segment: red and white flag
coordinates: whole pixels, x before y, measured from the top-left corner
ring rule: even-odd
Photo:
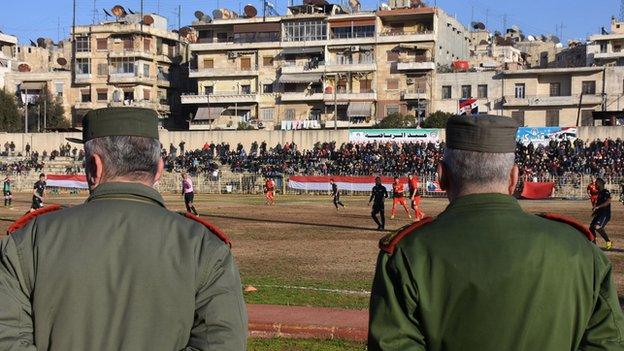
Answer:
[[[289,188],[297,190],[322,191],[331,191],[330,179],[334,179],[337,185],[340,190],[359,191],[370,191],[375,184],[375,176],[293,176],[289,178],[288,185]],[[390,193],[392,189],[393,177],[381,177],[382,183]],[[408,179],[402,177],[399,182],[406,184]]]
[[[83,189],[88,189],[88,184],[85,175],[62,175],[48,174],[46,181],[46,185],[50,187],[70,188]]]

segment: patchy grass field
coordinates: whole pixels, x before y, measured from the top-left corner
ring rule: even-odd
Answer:
[[[368,297],[378,251],[377,244],[383,233],[375,232],[365,197],[342,197],[348,208],[337,212],[331,203],[330,196],[278,196],[276,206],[265,206],[262,196],[228,195],[196,195],[196,206],[201,215],[218,225],[231,236],[235,255],[241,272],[243,283],[255,286],[259,292],[245,294],[249,303],[300,305],[362,309],[368,306]],[[616,268],[614,276],[620,296],[624,296],[624,206],[614,201],[612,221],[607,228],[616,249],[607,253]],[[557,212],[572,216],[587,224],[590,219],[589,201],[570,201],[548,200],[544,201],[521,201],[522,206],[529,212]],[[26,211],[30,205],[30,194],[18,194],[11,210],[0,206],[0,230],[4,231],[8,225]],[[422,207],[427,214],[435,216],[445,208],[447,203],[446,199],[424,199]],[[85,196],[50,196],[47,203],[77,204],[83,202]],[[181,195],[169,194],[164,197],[170,209],[180,211],[184,209]],[[409,223],[404,213],[399,211],[397,220],[390,220],[388,208],[387,229],[394,230]]]
[[[346,342],[335,340],[329,340],[325,341],[319,340],[304,340],[282,339],[255,339],[249,341],[248,351],[366,351],[366,346],[360,343]]]

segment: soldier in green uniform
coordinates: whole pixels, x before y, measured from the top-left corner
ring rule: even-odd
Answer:
[[[475,115],[450,117],[446,129],[446,147],[444,159],[439,169],[441,187],[446,190],[451,204],[436,219],[428,218],[382,239],[370,301],[369,351],[389,350],[414,351],[418,350],[479,351],[624,350],[624,319],[611,275],[612,267],[606,256],[587,238],[594,239],[587,228],[566,218],[554,215],[537,216],[524,212],[513,196],[518,178],[518,170],[514,163],[516,124],[512,119],[493,116]]]
[[[27,215],[9,228],[9,236],[0,241],[0,350],[88,350],[92,351],[119,350],[215,350],[240,351],[246,348],[247,320],[240,279],[227,237],[217,228],[191,214],[182,215],[168,211],[160,194],[153,187],[163,172],[157,117],[153,110],[128,108],[112,108],[90,111],[83,121],[87,178],[91,193],[85,204],[66,209],[51,205]]]

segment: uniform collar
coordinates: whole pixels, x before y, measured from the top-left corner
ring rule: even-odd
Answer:
[[[511,196],[498,193],[484,193],[482,194],[474,194],[463,196],[458,198],[449,205],[444,212],[454,211],[469,210],[488,208],[518,210],[522,210],[517,200]]]
[[[94,189],[92,191],[87,201],[88,202],[105,199],[125,199],[146,202],[150,202],[165,207],[163,198],[155,189],[139,183],[111,182],[99,185]]]

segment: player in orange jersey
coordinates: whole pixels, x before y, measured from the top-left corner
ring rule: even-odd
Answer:
[[[393,184],[393,204],[391,212],[391,219],[395,219],[396,209],[396,205],[401,204],[405,210],[405,211],[410,219],[412,218],[411,214],[407,206],[406,200],[404,192],[404,185],[400,181],[398,177],[395,177]]]
[[[421,197],[419,192],[418,185],[419,180],[418,177],[410,174],[408,177],[408,183],[410,195],[411,202],[411,206],[415,213],[415,221],[419,221],[425,217],[424,212],[420,208]]]
[[[589,195],[592,206],[592,209],[596,204],[596,202],[598,198],[599,192],[598,188],[595,181],[593,177],[592,176],[591,181],[587,187],[587,194]]]
[[[275,203],[275,183],[273,179],[267,176],[264,189],[266,201],[267,206],[268,205],[274,205]]]

